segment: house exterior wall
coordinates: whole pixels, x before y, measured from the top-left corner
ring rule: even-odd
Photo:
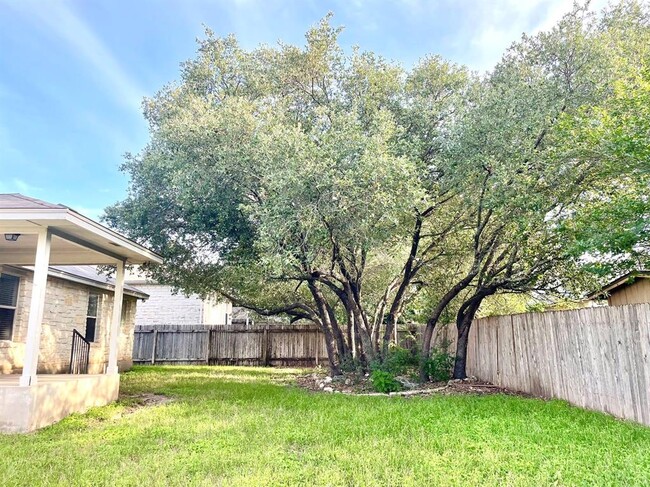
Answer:
[[[88,372],[92,374],[103,373],[108,362],[110,325],[113,303],[113,293],[108,291],[48,276],[38,364],[38,373],[67,373],[69,368],[73,329],[85,336],[86,318],[89,293],[98,294],[99,300],[95,340],[91,342]],[[22,371],[33,280],[32,272],[12,268],[0,270],[5,273],[20,276],[20,282],[13,328],[12,340],[0,340],[0,374],[18,373]],[[123,302],[122,319],[119,341],[118,365],[121,371],[130,368],[132,364],[133,331],[135,322],[136,298],[126,295]]]
[[[187,297],[180,293],[174,295],[170,286],[155,284],[144,284],[138,283],[137,288],[149,295],[149,298],[138,306],[135,321],[137,325],[169,324],[182,325],[193,325],[202,323],[203,313],[203,302],[197,297]]]
[[[639,278],[633,283],[627,286],[621,287],[612,291],[608,299],[608,304],[611,306],[646,303],[650,303],[650,279],[646,278]]]
[[[203,320],[202,324],[217,325],[224,325],[232,323],[232,303],[225,301],[220,302],[212,299],[205,299],[204,304]]]
[[[162,324],[185,325],[210,324],[226,324],[226,315],[231,316],[232,312],[232,304],[224,302],[220,302],[210,299],[202,300],[196,296],[188,297],[181,293],[174,294],[171,286],[153,283],[132,282],[139,289],[150,296],[147,300],[138,304],[135,320],[136,325],[158,325]]]

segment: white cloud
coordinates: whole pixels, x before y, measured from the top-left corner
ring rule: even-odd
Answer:
[[[139,109],[144,92],[138,84],[132,79],[112,53],[81,17],[64,1],[35,2],[31,1],[20,1],[7,4],[26,15],[34,18],[47,27],[53,34],[67,42],[77,55],[90,64],[98,73],[98,77],[116,100],[129,109]]]
[[[471,50],[466,61],[472,68],[480,70],[490,69],[497,63],[504,51],[524,33],[533,34],[552,28],[562,17],[572,9],[573,3],[566,0],[494,0],[489,2],[483,1],[475,1],[472,6],[470,18],[470,44]],[[597,0],[591,2],[590,9],[599,10],[607,4],[607,0]]]

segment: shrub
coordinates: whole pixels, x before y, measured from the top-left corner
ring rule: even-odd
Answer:
[[[454,357],[447,352],[448,351],[444,348],[442,349],[435,349],[433,350],[430,358],[428,358],[425,364],[425,370],[430,379],[435,382],[442,381],[448,381],[451,377],[451,370],[454,363]]]
[[[345,373],[354,373],[359,375],[363,375],[364,369],[363,364],[357,359],[348,358],[341,361],[340,366],[341,371]]]
[[[377,392],[386,393],[393,392],[401,390],[401,384],[395,380],[394,376],[389,372],[382,370],[374,370],[371,374],[370,379],[372,383],[374,388]]]
[[[418,366],[419,362],[419,357],[417,353],[401,347],[391,346],[386,357],[383,362],[378,362],[371,365],[371,370],[380,370],[388,372],[395,376],[396,375],[402,375],[408,372],[408,370]]]

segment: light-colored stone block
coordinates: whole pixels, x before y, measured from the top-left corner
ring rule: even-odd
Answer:
[[[18,385],[18,376],[5,377],[0,383],[0,431],[6,433],[26,433],[52,424],[73,413],[82,413],[93,407],[105,405],[116,400],[119,393],[119,374],[103,375],[52,375],[38,376],[38,380],[35,385],[24,387]],[[15,377],[15,385],[11,382]]]

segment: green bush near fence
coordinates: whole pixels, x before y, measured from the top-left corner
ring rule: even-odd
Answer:
[[[387,393],[399,391],[402,389],[402,385],[397,381],[392,373],[382,370],[375,370],[371,372],[370,379],[373,386],[376,391],[382,393]]]
[[[370,379],[376,392],[386,393],[400,391],[403,387],[400,381],[396,380],[396,377],[403,376],[414,382],[419,381],[419,369],[421,362],[421,355],[417,349],[408,349],[400,347],[391,346],[386,357],[383,361],[377,361],[371,364],[371,374]],[[454,358],[448,353],[446,343],[441,347],[432,349],[430,357],[425,360],[424,366],[428,377],[435,382],[446,381],[450,379]]]

